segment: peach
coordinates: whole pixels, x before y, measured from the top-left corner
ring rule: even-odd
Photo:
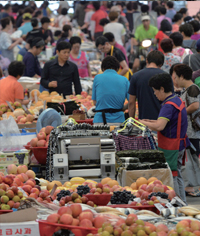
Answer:
[[[22,186],[23,184],[20,179],[21,178],[16,177],[14,180],[14,183],[18,184],[16,185],[18,186]]]
[[[21,173],[21,177],[22,176],[24,181],[22,182],[26,182],[28,180],[28,176],[24,173]]]
[[[17,122],[20,122],[21,119],[26,117],[23,115],[17,117]]]
[[[30,178],[35,179],[35,175],[36,176],[34,171],[30,170],[29,169],[26,173],[27,177],[28,175],[29,180]]]
[[[10,207],[10,209],[13,208],[14,204],[14,201],[11,200],[7,202],[7,205],[11,206]]]
[[[12,186],[10,189],[15,193],[13,194],[17,194],[18,192],[18,188],[16,186]]]
[[[70,205],[70,208],[72,212],[72,216],[75,218],[79,216],[82,212],[82,208],[80,204],[74,204]]]
[[[59,223],[60,215],[56,213],[49,215],[46,220],[48,221],[46,222],[55,223]]]
[[[156,186],[153,184],[151,184],[147,186],[146,191],[150,193],[153,192],[153,188]]]
[[[8,165],[7,169],[7,173],[10,174],[17,174],[17,166],[15,164],[12,164]]]
[[[71,225],[73,221],[73,217],[71,215],[67,214],[62,214],[60,218],[60,224]]]
[[[79,220],[78,219],[74,219],[73,217],[73,220],[72,225],[75,226],[79,226]]]
[[[13,206],[13,208],[18,209],[20,205],[20,202],[15,202]]]
[[[70,207],[68,206],[64,206],[60,208],[59,207],[58,213],[60,216],[64,214],[67,214],[72,215],[72,211]]]
[[[45,134],[45,127],[43,127],[40,131],[39,133],[44,132]]]
[[[27,120],[27,122],[32,122],[34,120],[34,116],[30,114],[28,114],[26,118]]]
[[[39,195],[40,191],[36,188],[32,188],[30,193],[36,193],[34,194]]]
[[[28,169],[26,165],[21,165],[17,167],[17,172],[18,174],[25,173],[26,173],[26,172]]]
[[[48,142],[50,137],[50,133],[48,136],[47,134],[46,141]]]
[[[146,189],[148,185],[146,184],[144,184],[140,186],[139,189],[141,189],[145,191],[146,191]]]
[[[26,185],[31,185],[29,186],[34,187],[36,185],[32,182],[34,181],[28,180],[27,180],[25,184]]]
[[[43,199],[40,197],[39,196],[36,200],[39,202],[43,202]]]
[[[79,216],[79,220],[82,221],[83,219],[87,219],[91,221],[92,223],[93,219],[93,214],[90,212],[82,212]]]
[[[22,118],[18,121],[21,123],[25,124],[27,121],[26,117]]]
[[[44,199],[49,195],[45,192],[41,191],[39,195],[39,197],[43,198]]]
[[[22,186],[22,189],[26,192],[30,194],[31,192],[32,186],[30,185],[26,185]]]
[[[190,227],[192,231],[200,231],[200,222],[198,221],[191,221]]]
[[[39,196],[35,193],[32,193],[28,196],[31,198],[37,199],[38,197]]]
[[[114,230],[114,232],[113,232],[115,236],[121,236],[121,235],[123,231],[120,227],[116,227]]]
[[[163,232],[168,233],[169,230],[167,226],[163,224],[161,224],[157,226],[156,230],[157,234],[159,232]]]
[[[44,140],[39,140],[37,144],[37,147],[45,147],[46,145],[46,141]]]
[[[88,198],[86,196],[82,196],[84,197],[81,197],[81,200],[83,204],[86,204],[88,202]]]
[[[158,180],[156,180],[153,182],[154,185],[159,184],[157,185],[162,185],[162,182]]]
[[[9,202],[9,197],[5,195],[3,196],[1,196],[0,200],[2,204],[7,204],[8,200]]]
[[[163,193],[164,192],[164,188],[160,185],[156,185],[153,189],[153,192],[159,192]]]
[[[13,182],[13,178],[9,175],[7,175],[3,177],[3,182],[6,184],[11,185]]]
[[[18,196],[21,198],[23,198],[23,193],[20,191],[18,191]]]
[[[168,197],[171,201],[176,195],[176,194],[174,190],[167,190],[166,192],[168,195]]]
[[[81,219],[79,226],[83,227],[92,228],[93,226],[92,222],[88,219],[83,219],[82,221]]]
[[[55,128],[52,126],[46,126],[45,131],[45,132],[47,135],[51,133],[51,131]]]
[[[5,194],[5,195],[9,197],[9,199],[12,199],[14,196],[14,192],[11,190],[7,190]]]
[[[37,147],[38,139],[39,138],[33,138],[30,143],[31,146],[33,147]]]
[[[41,132],[37,134],[38,141],[39,140],[46,140],[46,136],[45,132]]]

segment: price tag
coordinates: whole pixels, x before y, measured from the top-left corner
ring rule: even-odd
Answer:
[[[153,205],[160,211],[161,213],[162,211],[162,210],[166,209],[159,203],[157,203]]]
[[[172,205],[176,203],[176,199],[174,198],[173,198],[170,203],[172,204]]]
[[[30,109],[32,102],[32,101],[31,99],[27,106],[28,108],[29,109]]]
[[[31,114],[28,110],[25,105],[22,105],[23,108],[26,114]]]
[[[134,201],[138,203],[142,202],[141,201],[141,199],[139,198],[134,198]]]
[[[12,111],[13,113],[14,110],[10,103],[11,102],[6,101],[6,103],[7,103],[9,107]]]
[[[166,205],[168,208],[173,208],[172,204],[168,202]]]
[[[174,199],[181,203],[184,207],[185,206],[187,205],[177,196],[175,197],[174,198]]]
[[[34,92],[35,101],[37,104],[38,100],[37,95],[37,91]]]

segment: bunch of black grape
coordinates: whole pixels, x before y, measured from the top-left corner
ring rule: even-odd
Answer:
[[[85,195],[90,192],[90,187],[89,189],[88,185],[81,185],[77,187],[77,192],[79,196],[80,194],[81,198],[84,194]]]
[[[61,198],[67,196],[67,195],[71,195],[71,192],[68,190],[61,190],[57,195],[57,199],[59,202]]]
[[[128,204],[129,201],[134,201],[132,200],[136,197],[129,191],[124,190],[122,191],[118,191],[114,192],[111,198],[111,204]]]
[[[74,234],[69,230],[65,229],[62,229],[58,231],[53,234],[53,236],[72,236],[76,234]]]
[[[152,192],[148,197],[149,200],[152,196],[158,196],[164,199],[168,199],[168,194],[166,193],[156,192]]]
[[[21,153],[17,154],[19,153],[15,153],[15,157],[18,159],[19,163],[19,164],[23,164],[24,162],[25,154]]]

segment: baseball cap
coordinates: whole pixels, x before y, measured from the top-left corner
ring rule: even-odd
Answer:
[[[200,39],[198,39],[196,43],[196,49],[199,50],[200,50]]]
[[[141,17],[141,21],[148,20],[150,20],[150,16],[148,15],[142,15]]]
[[[24,13],[23,16],[24,21],[25,20],[32,19],[32,15],[29,13]]]
[[[88,4],[86,8],[89,9],[94,9],[93,5],[92,4]]]

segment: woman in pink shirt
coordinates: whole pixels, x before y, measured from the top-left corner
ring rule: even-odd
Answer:
[[[85,52],[80,50],[81,42],[81,38],[77,36],[73,36],[75,37],[71,37],[70,41],[69,41],[71,45],[71,50],[69,60],[70,61],[77,65],[79,73],[79,76],[82,78],[88,77],[92,77],[91,71],[89,63],[89,59],[86,53]]]
[[[183,15],[179,13],[175,14],[172,20],[172,21],[174,24],[172,26],[172,33],[175,32],[179,32],[179,26],[182,24],[183,20]]]

